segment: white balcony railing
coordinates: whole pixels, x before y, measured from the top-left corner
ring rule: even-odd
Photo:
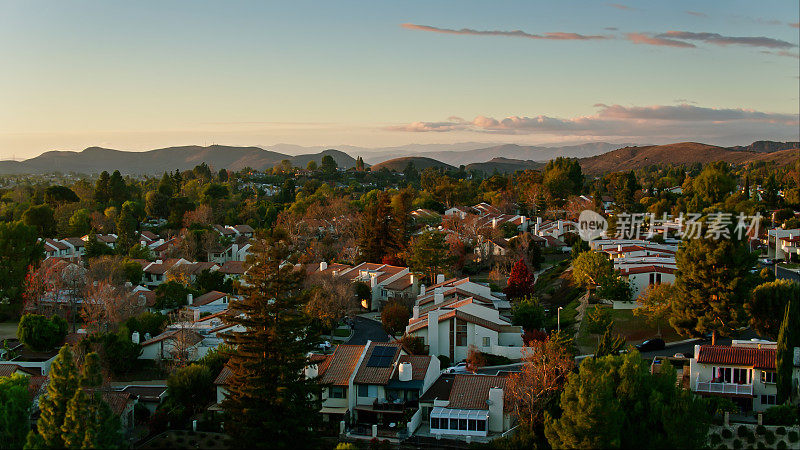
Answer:
[[[726,383],[714,382],[707,382],[697,381],[696,387],[696,391],[701,392],[742,395],[753,395],[753,384],[747,384]]]

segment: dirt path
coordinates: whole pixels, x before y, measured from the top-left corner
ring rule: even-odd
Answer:
[[[575,340],[577,340],[579,335],[581,322],[583,318],[586,308],[588,307],[589,291],[580,298],[580,305],[576,308],[577,314],[575,318],[576,324],[576,331],[574,337]]]

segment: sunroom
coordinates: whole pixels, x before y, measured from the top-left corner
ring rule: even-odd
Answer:
[[[438,407],[434,407],[431,412],[430,417],[430,434],[454,435],[487,436],[489,414],[488,410],[455,409]]]

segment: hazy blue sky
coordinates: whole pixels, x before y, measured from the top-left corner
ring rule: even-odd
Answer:
[[[52,149],[76,150],[93,145],[130,149],[213,143],[267,145],[284,142],[306,145],[352,144],[365,146],[472,141],[532,143],[598,141],[656,143],[689,140],[723,144],[746,143],[756,139],[797,139],[799,98],[798,21],[800,3],[794,0],[760,1],[630,1],[619,3],[573,0],[549,1],[215,1],[0,1],[0,158],[27,157]]]

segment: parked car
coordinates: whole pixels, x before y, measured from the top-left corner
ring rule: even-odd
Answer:
[[[774,265],[776,262],[776,260],[775,259],[765,258],[760,260],[761,264],[768,266]]]
[[[635,346],[641,352],[646,352],[650,351],[663,350],[665,347],[665,341],[659,338],[652,338],[654,339],[649,339]]]
[[[467,373],[467,366],[466,362],[461,362],[459,363],[443,370],[443,373],[447,373],[451,374],[456,373]]]

